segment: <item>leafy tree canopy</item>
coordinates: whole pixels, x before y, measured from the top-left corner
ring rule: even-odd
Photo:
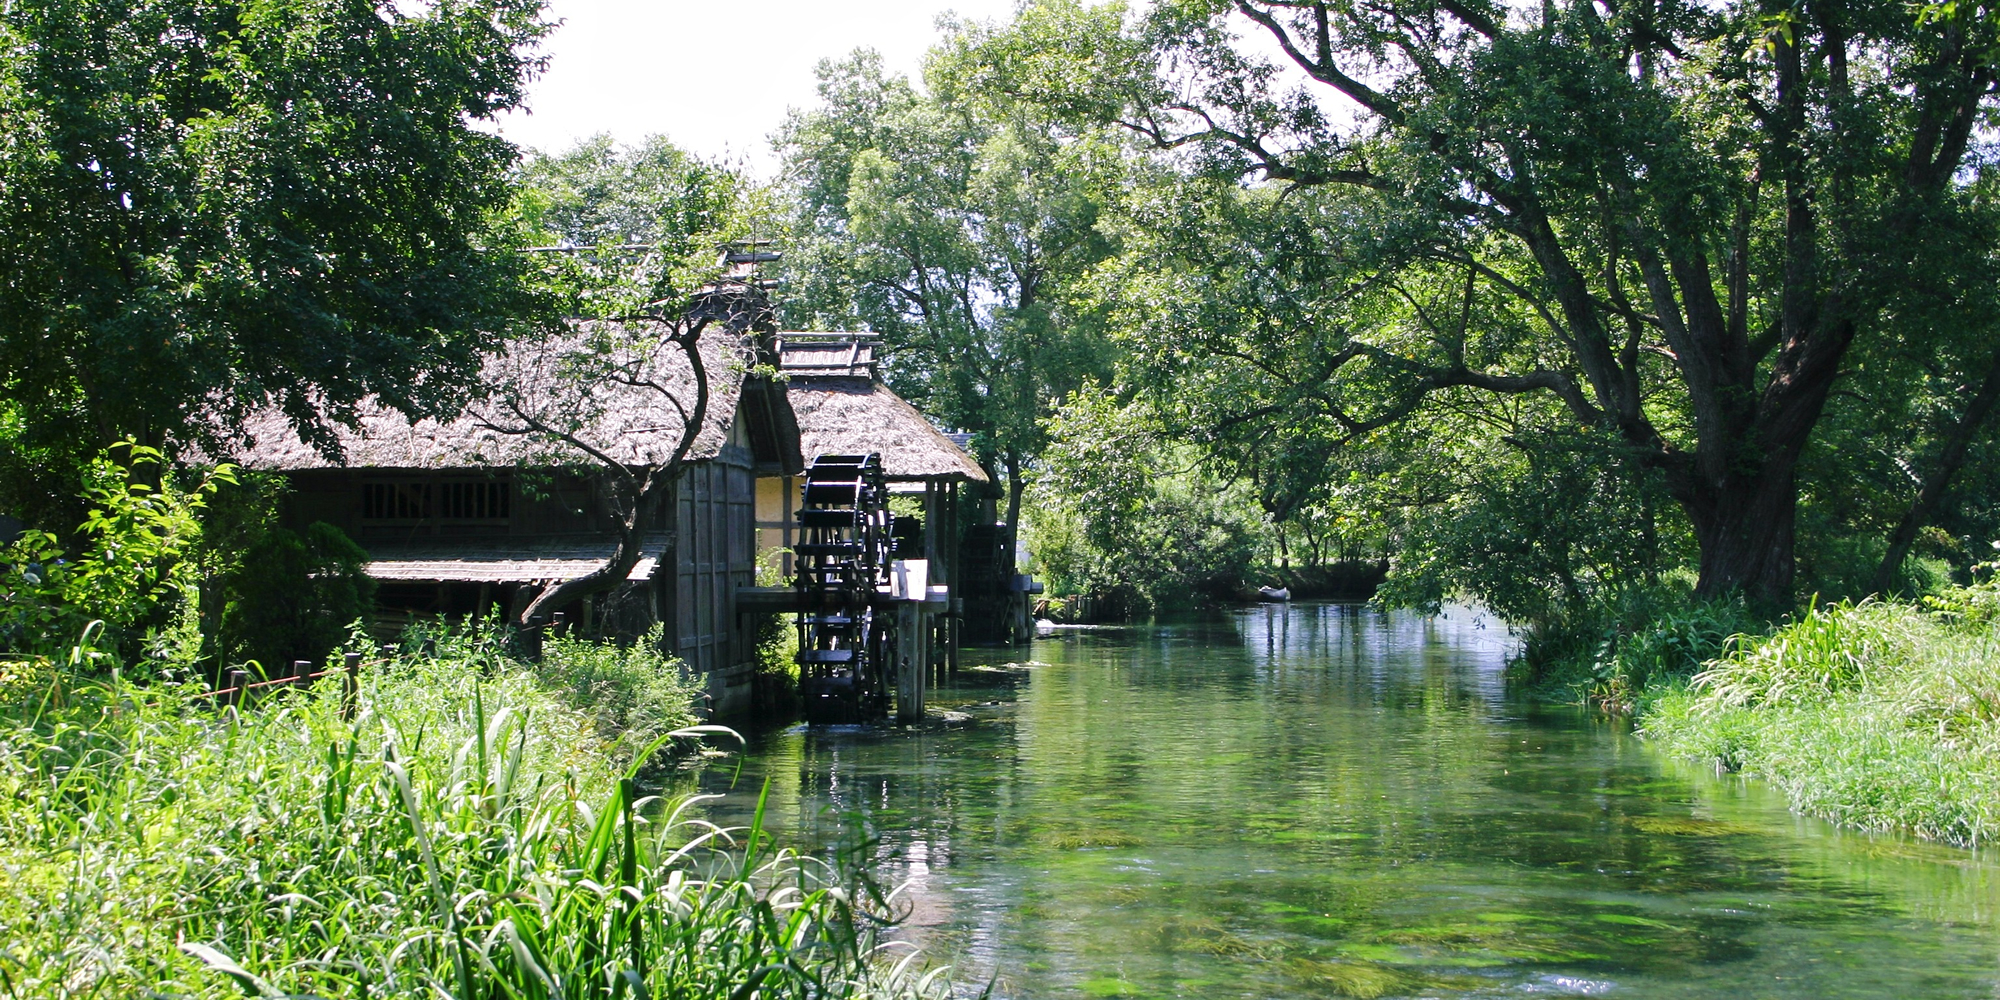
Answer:
[[[798,326],[871,329],[883,335],[891,385],[926,411],[975,435],[974,450],[996,478],[1011,482],[1010,524],[1016,520],[1024,465],[1048,443],[1041,421],[1063,395],[1108,376],[1109,344],[1083,283],[1091,268],[1115,253],[1115,242],[1100,223],[1119,170],[1119,148],[1097,135],[1077,136],[1038,106],[979,86],[971,54],[982,29],[961,24],[932,55],[923,86],[883,72],[878,55],[867,51],[820,65],[820,107],[794,115],[778,138],[797,205],[787,266],[794,277],[788,320]]]
[[[476,125],[522,103],[524,84],[543,64],[534,47],[550,28],[538,0],[436,0],[419,4],[333,0],[15,0],[0,7],[0,374],[11,466],[50,468],[130,434],[148,443],[198,441],[264,405],[280,405],[310,441],[329,442],[325,428],[368,394],[415,415],[451,410],[477,372],[478,355],[511,328],[543,315],[522,260],[493,220],[510,205],[513,146]]]
[[[765,289],[718,253],[770,229],[768,197],[734,171],[679,149],[663,136],[651,136],[636,147],[620,147],[601,135],[557,155],[535,155],[520,170],[521,194],[513,224],[537,246],[542,277],[574,317],[612,321],[580,324],[560,336],[516,343],[487,367],[484,391],[468,410],[472,418],[498,433],[526,436],[578,456],[599,480],[594,495],[617,530],[618,546],[603,568],[544,589],[518,612],[527,624],[572,601],[620,587],[671,503],[668,497],[709,411],[713,380],[745,377],[745,357],[718,349],[714,329],[766,335],[775,329]],[[634,412],[647,412],[651,447],[632,448],[626,429]],[[603,419],[613,405],[627,415],[619,421]]]
[[[1457,0],[1345,5],[1312,1],[1162,0],[1141,13],[1049,0],[978,40],[977,86],[1052,108],[1073,123],[1116,122],[1153,145],[1163,162],[1219,199],[1249,198],[1239,211],[1180,213],[1234,240],[1223,265],[1165,239],[1135,275],[1178,269],[1185,283],[1225,293],[1204,303],[1157,283],[1149,304],[1212,313],[1176,326],[1226,344],[1262,395],[1215,394],[1210,426],[1221,427],[1284,395],[1295,402],[1261,423],[1336,444],[1476,395],[1500,407],[1546,405],[1668,491],[1698,545],[1701,590],[1782,599],[1793,584],[1801,460],[1848,364],[1898,342],[1932,363],[1966,313],[1937,308],[1994,285],[1993,227],[1973,190],[1987,159],[1978,128],[1992,108],[2000,28],[1986,9],[1952,4],[1923,12],[1876,0],[1793,7],[1757,0],[1719,4],[1569,2],[1528,9]],[[1947,379],[1977,372],[1986,359],[1976,349]],[[1241,41],[1248,34],[1279,55],[1267,60]]]

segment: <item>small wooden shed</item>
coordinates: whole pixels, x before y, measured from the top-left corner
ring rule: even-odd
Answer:
[[[920,505],[923,533],[899,555],[929,560],[930,580],[950,588],[953,608],[944,625],[949,631],[936,646],[942,655],[955,657],[963,608],[959,599],[959,545],[969,484],[986,485],[990,479],[975,459],[917,409],[880,382],[876,367],[876,334],[797,332],[778,332],[774,348],[787,399],[799,430],[801,453],[808,458],[822,454],[879,455],[890,490]],[[782,550],[793,544],[793,514],[799,507],[799,478],[790,476],[761,481],[757,512],[761,548]],[[782,567],[785,577],[791,576],[788,561]]]

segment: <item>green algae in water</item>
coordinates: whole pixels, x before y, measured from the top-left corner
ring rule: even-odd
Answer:
[[[1154,928],[1148,937],[1154,946],[1173,952],[1267,959],[1274,956],[1274,948],[1255,942],[1226,928],[1216,918],[1193,915],[1175,915]]]
[[[1032,655],[1051,665],[998,684],[968,672],[943,684],[939,702],[1011,701],[973,726],[920,734],[792,729],[755,737],[741,777],[704,785],[729,797],[709,815],[726,825],[747,822],[763,777],[772,778],[770,825],[787,844],[830,852],[861,841],[885,886],[902,883],[912,914],[899,931],[971,984],[999,977],[1009,1000],[1081,1000],[1091,996],[1262,997],[1563,995],[1569,982],[1646,1000],[1964,998],[1996,996],[2000,870],[1978,855],[1842,834],[1788,815],[1778,795],[1661,761],[1641,743],[1576,712],[1539,710],[1508,701],[1497,680],[1507,655],[1503,634],[1444,619],[1303,605],[1197,626],[1135,629],[1038,643]]]
[[[1087,995],[1095,997],[1127,997],[1142,995],[1137,985],[1121,978],[1113,977],[1098,977],[1085,980],[1078,984],[1078,988]]]
[[[1647,816],[1636,816],[1627,821],[1636,829],[1647,834],[1688,837],[1714,837],[1752,835],[1762,832],[1755,828],[1743,825],[1689,817]]]
[[[1662,921],[1625,914],[1606,913],[1594,915],[1594,919],[1598,921],[1623,925],[1636,926],[1673,930],[1681,930],[1674,925]]]
[[[1369,835],[1345,831],[1317,830],[1295,830],[1260,832],[1257,836],[1266,841],[1281,843],[1306,842],[1342,842],[1363,841],[1371,839]]]
[[[1358,961],[1330,961],[1295,957],[1282,963],[1279,970],[1293,981],[1328,990],[1339,996],[1373,1000],[1384,997],[1406,995],[1441,989],[1457,992],[1484,986],[1484,981],[1473,978],[1435,974]]]
[[[1140,838],[1118,830],[1100,828],[1084,830],[1049,831],[1036,835],[1036,843],[1061,850],[1074,850],[1088,848],[1106,848],[1143,846],[1144,841]]]

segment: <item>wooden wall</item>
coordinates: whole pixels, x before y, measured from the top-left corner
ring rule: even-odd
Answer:
[[[462,470],[329,469],[291,472],[292,491],[283,507],[281,522],[297,530],[317,520],[335,524],[366,549],[399,545],[447,546],[452,539],[521,541],[606,535],[614,529],[598,498],[594,478],[563,472],[472,469]],[[652,612],[666,621],[666,651],[683,659],[692,673],[704,674],[714,713],[727,716],[748,709],[755,652],[752,624],[735,616],[734,590],[755,584],[756,534],[756,479],[750,450],[732,441],[715,460],[689,465],[661,507],[672,515],[653,522],[674,539],[652,582]],[[436,519],[393,521],[363,518],[364,484],[394,482],[439,484],[470,479],[508,481],[512,488],[508,518],[457,524]],[[499,602],[504,607],[514,589],[511,585],[384,583],[383,602],[423,613],[474,613]]]
[[[748,449],[725,445],[717,459],[689,467],[678,484],[671,576],[662,606],[671,610],[668,633],[673,650],[696,673],[707,674],[712,707],[717,716],[736,715],[748,708],[755,651],[751,623],[735,614],[734,590],[755,584],[755,475]]]
[[[584,536],[613,530],[612,521],[604,512],[595,478],[566,471],[468,468],[460,470],[342,469],[303,470],[287,474],[293,488],[282,509],[281,522],[296,531],[317,520],[333,524],[367,549],[371,544],[429,544],[456,537],[530,539],[558,536]],[[498,480],[508,483],[511,493],[510,513],[506,520],[456,523],[436,518],[425,520],[368,520],[363,517],[363,493],[366,483],[427,483],[436,488],[450,482]]]

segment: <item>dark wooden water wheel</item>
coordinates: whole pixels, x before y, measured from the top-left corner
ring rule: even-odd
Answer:
[[[805,471],[798,521],[800,535],[794,549],[800,612],[797,618],[800,691],[808,723],[834,724],[872,721],[885,716],[895,683],[894,616],[885,609],[893,547],[893,524],[879,454],[821,455]]]

